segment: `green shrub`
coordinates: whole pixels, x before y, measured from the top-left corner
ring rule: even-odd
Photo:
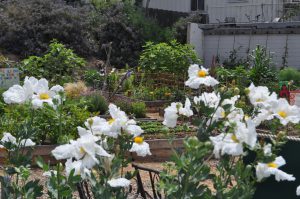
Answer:
[[[257,86],[261,85],[262,86],[267,86],[270,84],[268,83],[276,82],[278,81],[277,74],[277,72],[273,65],[271,57],[267,54],[266,48],[263,47],[258,45],[251,55],[251,64],[252,66],[250,72],[250,78],[253,83]]]
[[[132,108],[132,112],[135,117],[138,118],[145,118],[146,114],[146,104],[143,102],[135,102],[131,104]]]
[[[197,57],[196,53],[190,45],[185,44],[183,45],[174,40],[169,43],[163,43],[155,44],[152,42],[147,42],[145,46],[139,61],[139,65],[144,68],[148,72],[167,72],[174,73],[179,75],[183,75],[183,71],[187,71],[188,67],[193,63],[199,63],[201,62]]]
[[[290,67],[284,69],[279,72],[279,80],[282,81],[294,81],[294,83],[297,87],[298,86],[300,85],[300,71],[294,68]]]
[[[115,91],[118,87],[119,83],[119,76],[116,72],[112,72],[112,73],[108,75],[108,80],[107,82],[108,86],[108,90],[111,92]]]
[[[0,118],[1,125],[0,126],[0,132],[9,132],[14,134],[22,124],[31,120],[31,125],[34,129],[35,134],[34,141],[40,144],[55,144],[63,142],[67,142],[68,140],[76,138],[78,136],[77,127],[82,126],[88,117],[90,117],[90,114],[83,105],[78,103],[74,101],[67,101],[62,107],[62,112],[61,117],[52,107],[46,106],[42,109],[39,109],[32,111],[32,108],[28,104],[22,105],[6,105],[4,114]],[[60,134],[59,130],[60,126],[60,120],[62,125],[61,124],[63,134]]]
[[[134,75],[131,74],[130,77],[129,77],[124,81],[123,85],[123,89],[125,92],[128,91],[132,91],[134,87],[134,82],[135,78]]]
[[[37,78],[41,78],[43,77],[54,83],[58,83],[62,84],[74,80],[74,76],[79,69],[85,66],[85,61],[74,53],[71,49],[67,49],[64,45],[53,40],[51,44],[50,42],[48,53],[42,56],[43,57],[32,56],[22,61],[20,68],[24,75],[33,76]]]
[[[177,41],[183,44],[187,43],[187,29],[188,23],[201,23],[203,22],[201,13],[199,12],[193,12],[189,14],[189,16],[182,18],[181,18],[173,25],[173,29],[175,37]]]
[[[84,76],[84,80],[87,84],[88,86],[92,86],[94,88],[101,88],[103,84],[104,80],[104,77],[102,76],[101,75],[98,71],[94,69],[95,70],[89,70],[85,71]]]
[[[8,0],[4,1],[0,1],[1,12],[0,21],[0,46],[4,49],[11,53],[17,54],[26,57],[30,55],[40,55],[46,50],[49,43],[53,38],[71,47],[79,54],[86,56],[97,53],[98,49],[98,45],[95,41],[95,35],[98,31],[99,26],[92,21],[91,13],[92,9],[86,6],[84,7],[68,5],[62,0]]]
[[[97,112],[104,115],[108,110],[108,103],[105,98],[101,95],[97,93],[96,93],[87,97],[87,107],[90,112]]]
[[[74,50],[77,54],[88,58],[93,56],[105,60],[107,55],[105,50],[100,45],[112,42],[112,49],[111,64],[120,68],[126,65],[136,66],[145,41],[151,41],[160,42],[168,40],[171,36],[171,30],[161,27],[153,20],[146,18],[142,10],[138,8],[129,0],[122,1],[116,0],[105,1],[105,0],[82,1],[68,0],[69,4],[62,0],[6,0],[0,2],[1,13],[0,18],[0,46],[8,52],[25,57],[32,55],[40,55],[46,50],[49,43],[52,39],[56,39]]]
[[[117,106],[128,115],[131,115],[133,111],[132,110],[132,103],[127,101],[116,101],[115,104]]]

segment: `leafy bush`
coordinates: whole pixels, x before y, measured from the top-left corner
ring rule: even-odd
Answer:
[[[183,44],[185,44],[187,41],[187,29],[188,23],[202,23],[202,17],[200,12],[192,12],[189,16],[182,18],[179,19],[173,26],[174,35],[177,41]]]
[[[84,106],[74,101],[67,101],[62,107],[62,115],[57,115],[57,113],[52,107],[46,106],[42,109],[38,109],[33,112],[31,106],[27,105],[23,105],[5,106],[5,113],[2,115],[1,120],[0,132],[9,132],[13,134],[18,130],[18,126],[26,122],[29,118],[33,118],[32,122],[32,126],[34,126],[35,136],[34,141],[41,144],[49,143],[53,144],[66,142],[71,139],[77,137],[77,126],[81,126],[90,115],[90,113],[86,110]],[[61,119],[62,123],[62,129],[63,135],[59,135],[60,121]]]
[[[284,69],[279,72],[279,80],[284,81],[294,81],[295,85],[298,86],[300,85],[300,73],[297,69],[290,67]]]
[[[154,21],[145,17],[143,12],[139,9],[130,1],[104,1],[102,0],[83,3],[69,4],[62,0],[21,0],[17,1],[14,0],[0,1],[1,12],[0,21],[0,46],[7,51],[25,57],[32,55],[40,55],[46,50],[49,43],[52,39],[56,39],[70,47],[77,53],[82,56],[87,57],[94,56],[105,60],[107,56],[105,50],[100,45],[112,42],[111,64],[117,67],[124,67],[126,63],[132,66],[137,65],[138,60],[142,46],[145,42],[150,40],[158,42],[165,41],[172,35],[170,30],[162,28]],[[96,6],[98,2],[105,5]]]
[[[132,108],[132,112],[135,117],[138,118],[145,118],[146,114],[146,104],[143,102],[135,102],[131,104]]]
[[[147,42],[145,46],[139,61],[139,65],[147,71],[152,72],[168,72],[182,75],[182,72],[187,70],[191,63],[199,63],[201,62],[197,57],[196,53],[190,45],[185,44],[183,45],[174,40],[169,43],[163,43],[155,44],[152,42]]]
[[[34,76],[38,78],[42,78],[43,77],[49,80],[54,83],[59,83],[61,84],[75,79],[74,76],[76,71],[85,66],[85,61],[74,53],[71,49],[67,49],[63,44],[56,42],[58,41],[54,41],[49,45],[49,49],[47,53],[41,57],[35,56],[31,56],[21,62],[20,68],[24,75],[30,76]]]
[[[87,84],[88,86],[92,86],[94,88],[99,88],[103,85],[104,79],[103,75],[102,77],[101,75],[97,70],[93,69],[94,70],[89,70],[85,71],[84,76],[84,80]]]
[[[129,115],[132,114],[132,103],[127,101],[117,101],[115,102],[116,106],[120,107],[121,110],[125,112],[125,113]]]
[[[277,72],[273,65],[271,57],[268,55],[266,49],[263,47],[258,45],[251,55],[251,60],[252,66],[250,72],[250,78],[252,82],[256,85],[263,85],[268,86],[269,84],[270,83],[278,81],[277,76]]]
[[[116,90],[118,88],[119,82],[119,75],[115,72],[113,72],[108,75],[108,80],[107,82],[108,86],[108,90],[112,92]]]
[[[91,112],[97,112],[101,114],[105,114],[108,110],[108,103],[105,98],[101,95],[97,93],[95,93],[87,97],[87,109]]]
[[[91,9],[87,7],[75,7],[66,4],[66,2],[62,0],[17,0],[8,0],[4,1],[0,1],[1,12],[0,23],[0,46],[4,49],[11,53],[17,54],[25,57],[29,55],[41,55],[46,50],[49,43],[54,38],[72,47],[79,54],[88,56],[91,54],[95,54],[98,50],[98,45],[95,41],[95,34],[97,31],[98,26],[95,21],[92,26]]]

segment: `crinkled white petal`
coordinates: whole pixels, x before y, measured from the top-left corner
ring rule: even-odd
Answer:
[[[28,100],[26,91],[22,86],[18,85],[15,85],[11,87],[6,91],[2,94],[2,95],[4,99],[4,102],[8,104],[21,104],[25,102]]]
[[[269,142],[269,144],[264,145],[263,149],[265,157],[266,156],[271,156],[272,154],[272,146]]]
[[[300,196],[300,186],[298,186],[296,190],[296,195],[299,196]]]
[[[74,147],[72,144],[64,144],[66,145],[61,145],[57,147],[51,152],[54,157],[58,160],[64,159],[68,159],[73,157]]]
[[[131,147],[130,152],[136,152],[138,156],[146,157],[145,156],[147,155],[151,155],[150,148],[149,149],[149,144],[145,142],[144,142],[141,144],[133,143],[132,148]]]
[[[286,173],[281,170],[277,169],[282,166],[286,163],[282,156],[278,156],[280,157],[276,157],[275,161],[270,164],[272,164],[278,167],[271,167],[267,164],[263,163],[258,163],[258,165],[256,167],[256,174],[258,181],[260,181],[264,178],[266,178],[274,174],[276,181],[283,181],[285,180],[290,181],[294,181],[295,179],[295,177],[293,175],[289,174]]]
[[[187,117],[189,117],[193,115],[193,112],[191,108],[191,103],[189,99],[190,98],[186,98],[185,105],[184,107],[180,107],[178,112],[180,112],[178,113]]]
[[[4,143],[9,142],[13,144],[16,144],[16,138],[12,135],[9,133],[5,132],[4,134],[3,132],[3,138],[2,136],[1,142]]]
[[[110,186],[115,188],[116,187],[128,187],[130,184],[131,183],[130,180],[129,180],[125,178],[118,178],[116,179],[112,179],[108,181],[108,183]]]
[[[20,141],[20,145],[23,146],[27,147],[34,146],[37,144],[35,143],[30,139],[24,139]]]
[[[167,107],[164,111],[165,111],[164,115],[164,119],[163,124],[168,127],[173,128],[176,126],[178,117],[177,112],[177,108],[171,105],[172,106]]]

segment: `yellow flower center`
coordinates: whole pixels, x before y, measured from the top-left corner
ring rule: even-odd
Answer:
[[[138,144],[142,144],[144,140],[143,138],[138,136],[139,137],[135,137],[134,140],[134,142]]]
[[[272,162],[273,163],[268,163],[267,166],[271,168],[278,168],[278,165],[276,163]]]
[[[226,114],[225,115],[225,111],[222,111],[221,113],[221,117],[224,118],[225,118]]]
[[[41,93],[40,95],[39,93],[39,97],[41,100],[45,100],[50,99],[50,98],[49,94],[45,93]]]
[[[278,114],[280,116],[283,118],[286,118],[287,117],[287,113],[283,111],[279,111]]]
[[[249,117],[248,115],[245,115],[244,118],[246,121],[250,118]]]
[[[206,75],[206,71],[202,70],[199,70],[198,72],[198,76],[202,78],[205,77],[206,77],[207,73]]]
[[[231,137],[231,138],[235,143],[239,143],[239,141],[236,136],[236,135],[233,134]]]
[[[256,99],[256,102],[264,102],[264,100],[260,98]]]
[[[84,148],[82,147],[81,146],[79,151],[81,154],[85,154],[86,152]]]
[[[112,119],[108,120],[108,122],[110,125],[116,120],[114,118],[110,118]]]

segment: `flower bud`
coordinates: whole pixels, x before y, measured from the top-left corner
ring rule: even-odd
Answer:
[[[249,88],[245,88],[244,93],[245,91],[246,96],[247,95],[250,93],[250,89]]]
[[[233,92],[234,92],[235,95],[239,95],[240,93],[240,91],[238,87],[235,87]]]

